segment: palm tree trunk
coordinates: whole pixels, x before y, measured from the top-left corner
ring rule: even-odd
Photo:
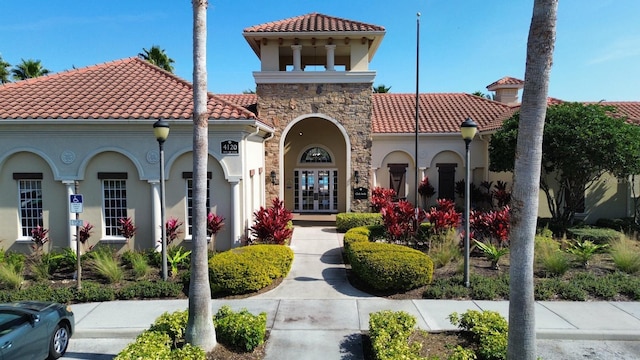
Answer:
[[[199,347],[208,352],[216,346],[216,336],[211,314],[211,292],[209,284],[208,269],[206,227],[207,211],[206,204],[208,145],[207,79],[206,64],[206,16],[207,0],[193,0],[194,25],[193,30],[194,93],[193,162],[193,250],[191,256],[191,268],[189,292],[189,302],[188,321],[185,336],[187,342]]]
[[[544,123],[546,114],[549,78],[555,41],[556,17],[558,0],[535,0],[528,40],[525,80],[518,133],[512,197],[511,232],[509,329],[507,359],[536,360],[535,306],[533,276],[534,242],[538,209]]]

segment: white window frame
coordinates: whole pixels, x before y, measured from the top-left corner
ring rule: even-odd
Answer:
[[[31,177],[16,178],[18,189],[18,220],[19,232],[18,241],[32,241],[31,230],[36,228],[38,226],[44,226],[42,194],[42,177],[40,174],[39,179]],[[34,199],[36,204],[39,202],[39,206],[33,207],[23,207],[28,203],[34,203]],[[24,217],[26,211],[31,211],[31,215],[26,218]],[[32,194],[35,191],[36,196],[27,198],[26,194]],[[25,225],[25,222],[31,222],[31,225]],[[26,196],[23,198],[23,193]],[[35,217],[33,213],[35,210]]]
[[[103,219],[102,230],[103,236],[100,241],[125,242],[128,240],[118,233],[119,219],[128,217],[126,187],[126,179],[119,179],[101,178],[102,196],[102,221]],[[109,210],[115,211],[116,215],[115,216],[107,215],[108,206],[107,201],[115,201],[121,205],[117,206],[114,206],[112,210],[110,205]],[[107,191],[113,191],[117,193],[116,196],[107,198]],[[117,188],[115,183],[120,183],[121,187]],[[122,196],[122,192],[124,192],[124,196]]]
[[[193,174],[190,172],[183,173],[183,178],[185,181],[185,203],[184,240],[187,241],[192,241],[192,208],[193,178]],[[211,207],[210,208],[211,200],[210,195],[211,177],[211,173],[207,171],[207,200],[206,198],[207,215],[210,211]]]

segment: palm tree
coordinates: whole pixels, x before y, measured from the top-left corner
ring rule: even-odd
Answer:
[[[8,69],[11,65],[7,62],[3,60],[2,56],[0,54],[0,84],[5,84],[9,82],[10,82],[9,75],[10,74]]]
[[[391,87],[387,87],[383,84],[378,85],[373,87],[373,92],[376,93],[386,93],[390,92]]]
[[[46,75],[50,73],[50,71],[42,66],[41,61],[39,60],[28,59],[28,60],[21,59],[21,63],[17,65],[11,70],[13,80],[25,80],[30,78],[34,78]]]
[[[193,120],[193,217],[194,221],[193,230],[193,247],[191,257],[191,271],[190,275],[188,320],[185,334],[186,342],[199,347],[208,352],[216,346],[216,336],[212,318],[211,301],[211,292],[209,284],[206,222],[207,218],[206,205],[208,142],[207,80],[206,63],[206,16],[207,0],[192,0],[194,21],[193,26],[193,56],[194,62],[193,97],[194,101]]]
[[[154,45],[148,50],[143,47],[143,53],[139,53],[138,56],[143,59],[169,72],[173,73],[174,69],[172,65],[175,61],[169,57],[166,53],[164,49],[161,49],[158,45]]]
[[[538,207],[539,185],[542,157],[542,145],[544,125],[546,114],[549,79],[556,36],[556,23],[558,0],[535,0],[527,46],[525,78],[516,149],[516,160],[514,170],[514,181],[512,193],[510,251],[510,294],[508,344],[507,359],[536,360],[535,305],[533,276],[534,244]]]

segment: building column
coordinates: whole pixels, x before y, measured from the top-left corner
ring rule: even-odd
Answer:
[[[325,45],[326,53],[327,51],[326,58],[326,64],[327,62],[326,70],[329,71],[335,71],[335,51],[336,45]]]
[[[151,232],[154,243],[155,250],[158,252],[162,252],[161,233],[161,204],[160,181],[158,180],[150,180],[149,183],[151,185],[152,215],[151,220],[152,218],[151,225],[152,227]]]
[[[231,236],[232,242],[231,247],[233,248],[238,247],[242,245],[242,238],[241,227],[242,221],[240,201],[240,188],[239,181],[231,181],[230,183],[232,187],[231,197],[232,211],[232,216],[231,225],[232,223]]]
[[[371,184],[372,188],[379,186],[377,183],[377,172],[378,168],[376,167],[372,167],[372,182]]]
[[[291,45],[291,47],[293,51],[293,71],[301,71],[301,51],[302,45]]]
[[[75,252],[77,248],[77,240],[76,227],[70,225],[70,220],[75,220],[76,216],[76,213],[71,213],[69,204],[69,200],[71,195],[75,194],[75,181],[71,180],[66,180],[61,182],[65,185],[67,196],[66,195],[67,203],[67,215],[68,233],[69,247]]]

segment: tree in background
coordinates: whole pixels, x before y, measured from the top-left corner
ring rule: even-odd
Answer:
[[[13,80],[25,80],[30,78],[34,78],[46,75],[50,73],[50,71],[42,66],[41,61],[39,60],[28,59],[28,60],[21,59],[21,63],[16,65],[11,70]]]
[[[511,204],[510,268],[509,272],[510,284],[510,304],[509,309],[507,359],[536,360],[535,305],[533,275],[534,243],[537,221],[540,171],[542,163],[542,144],[550,74],[555,44],[557,10],[558,0],[535,0],[528,38],[524,86],[522,102],[516,149],[516,159],[514,167],[514,181]]]
[[[383,84],[378,85],[373,87],[373,92],[376,93],[386,93],[390,92],[391,86],[387,87]]]
[[[564,103],[547,108],[542,149],[542,175],[540,181],[540,187],[545,194],[554,223],[562,229],[572,224],[576,212],[582,212],[585,196],[585,192],[593,188],[602,175],[609,173],[621,178],[640,173],[640,127],[626,122],[625,118],[617,115],[615,107],[597,104]],[[490,144],[490,170],[495,171],[513,171],[518,130],[523,114],[516,114],[504,123],[502,128],[492,137]]]
[[[9,76],[10,74],[9,68],[11,65],[3,59],[1,55],[0,56],[0,84],[5,84],[10,82]]]
[[[494,100],[494,96],[490,94],[486,94],[481,91],[476,91],[471,94],[472,95],[484,98],[491,100]]]
[[[138,54],[139,57],[173,74],[174,69],[172,65],[175,61],[169,57],[166,53],[164,49],[161,49],[158,45],[154,45],[148,50],[143,47],[143,52]]]
[[[209,281],[207,241],[207,210],[206,206],[208,139],[208,122],[207,99],[206,43],[207,25],[206,18],[207,0],[192,0],[193,14],[193,97],[194,101],[193,114],[193,229],[193,247],[191,257],[191,263],[188,310],[188,320],[185,332],[185,338],[187,342],[208,352],[216,346],[216,336],[211,309],[211,291]],[[215,241],[213,236],[210,241]]]

